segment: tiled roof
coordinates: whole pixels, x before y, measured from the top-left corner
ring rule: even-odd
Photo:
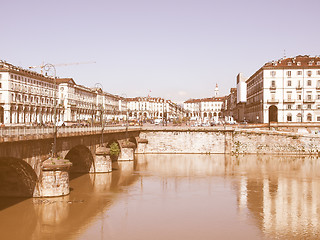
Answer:
[[[295,57],[281,59],[276,61],[272,61],[267,63],[262,67],[266,68],[270,68],[268,67],[275,68],[282,68],[280,69],[287,68],[312,68],[316,67],[320,68],[320,57],[318,56],[311,56],[307,55],[301,56],[303,55],[299,55]]]
[[[213,97],[209,98],[195,99],[190,99],[184,102],[185,103],[191,103],[206,102],[220,102],[225,100],[225,97]]]
[[[155,102],[166,102],[171,103],[171,100],[166,100],[162,98],[158,97],[136,97],[134,98],[127,98],[127,101],[140,101]]]
[[[74,80],[72,79],[74,78],[57,78],[56,80],[57,84],[64,83],[69,83],[76,84]]]

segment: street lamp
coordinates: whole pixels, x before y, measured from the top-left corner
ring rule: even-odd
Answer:
[[[100,102],[100,100],[98,97],[98,106],[100,107],[99,111],[100,109],[100,113],[101,129],[102,127],[101,134],[101,147],[103,144],[103,140],[104,124],[104,110],[103,101],[104,103],[103,99],[101,104]],[[99,95],[98,96],[99,92],[99,89],[101,89],[101,93],[103,98],[103,88],[102,84],[98,83],[95,84],[95,89],[97,93],[97,98]]]
[[[57,92],[56,75],[56,70],[53,64],[48,64],[50,63],[46,64],[45,64],[43,68],[47,75],[48,72],[50,72],[50,70],[53,70],[54,86],[54,113],[53,126],[54,124],[53,133],[53,138],[54,138],[52,150],[52,157],[55,158],[57,157],[56,142],[57,144],[57,128],[56,123],[57,107],[56,109],[57,101]]]
[[[123,94],[120,95],[124,98],[122,99],[125,99],[126,107],[126,138],[128,138],[128,107],[127,96],[124,92]],[[122,108],[122,104],[121,102],[121,106]]]

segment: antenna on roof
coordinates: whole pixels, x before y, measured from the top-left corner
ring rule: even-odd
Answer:
[[[286,57],[286,50],[284,48],[284,60]]]

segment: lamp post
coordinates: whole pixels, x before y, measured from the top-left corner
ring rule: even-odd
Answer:
[[[54,138],[52,150],[52,157],[55,158],[57,157],[56,142],[57,144],[57,128],[56,124],[57,106],[57,93],[56,74],[56,70],[53,64],[48,64],[50,63],[46,64],[45,64],[43,68],[46,73],[46,74],[52,70],[53,70],[54,86],[54,111],[53,128],[53,138]]]
[[[100,112],[101,129],[101,147],[103,144],[103,140],[104,124],[104,110],[103,101],[104,103],[103,99],[101,104],[100,102],[100,99],[98,97],[98,104]],[[99,95],[98,96],[99,92],[99,89],[101,89],[101,93],[103,98],[103,88],[102,84],[98,83],[95,84],[95,89],[97,93],[97,98]]]
[[[127,95],[124,93],[120,95],[123,97],[121,98],[125,99],[126,107],[126,138],[128,138],[128,108]],[[122,104],[121,102],[121,106],[122,108]]]
[[[164,127],[164,104],[162,101],[162,124]]]

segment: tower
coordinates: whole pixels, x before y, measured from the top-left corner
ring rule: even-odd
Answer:
[[[214,93],[214,97],[217,98],[219,95],[219,90],[218,85],[217,83],[215,89]]]

